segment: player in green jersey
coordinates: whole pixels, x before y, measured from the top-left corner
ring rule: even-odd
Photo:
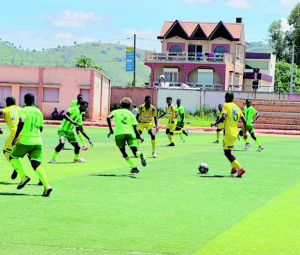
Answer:
[[[79,137],[83,147],[81,149],[84,151],[88,149],[84,136],[85,135],[81,133],[79,127],[76,127],[76,132]],[[73,100],[71,104],[71,107],[76,107],[80,108],[80,102],[83,101],[83,96],[82,94],[78,94],[77,99],[78,100]],[[84,120],[85,111],[81,113],[82,115],[82,119]]]
[[[247,122],[247,130],[251,136],[258,146],[258,151],[262,151],[264,148],[260,142],[255,135],[255,133],[253,125],[259,117],[260,116],[258,111],[253,107],[251,105],[251,101],[252,100],[248,99],[246,101],[246,106],[244,109],[244,115]],[[246,150],[252,145],[247,141],[248,140],[243,138],[244,142],[246,143],[245,146],[245,150]],[[242,136],[243,132],[243,129],[241,129],[239,135],[240,136]],[[253,118],[255,114],[255,118],[253,120]]]
[[[59,143],[55,149],[52,158],[49,162],[55,164],[57,156],[64,146],[66,140],[73,145],[74,149],[75,156],[74,157],[74,162],[85,162],[85,160],[81,158],[79,158],[80,147],[79,145],[74,130],[73,132],[74,127],[78,127],[79,131],[88,139],[89,143],[93,146],[93,144],[91,140],[84,130],[83,131],[82,120],[82,112],[85,112],[88,106],[88,102],[84,101],[80,101],[80,107],[72,107],[68,109],[67,113],[64,113],[63,118],[64,118],[59,129],[58,128]]]
[[[33,168],[38,176],[44,187],[44,191],[42,196],[49,196],[53,188],[49,184],[47,178],[46,172],[41,166],[43,154],[43,145],[41,135],[43,128],[43,115],[41,111],[34,106],[34,95],[28,92],[24,97],[24,101],[26,106],[19,111],[19,121],[14,139],[13,138],[12,145],[14,146],[10,155],[12,165],[19,175],[21,179],[21,181],[17,188],[17,189],[21,189],[31,180],[26,174],[19,159],[19,158],[23,157],[28,154],[31,164]],[[18,137],[22,131],[22,137],[18,143]]]
[[[183,135],[183,134],[187,136],[188,136],[188,134],[184,128],[186,122],[185,115],[185,110],[183,106],[181,104],[181,99],[177,99],[177,107],[176,109],[178,113],[177,119],[177,123],[175,131],[182,131],[179,135],[181,139],[181,142],[184,143],[185,141]]]
[[[141,137],[137,127],[138,123],[135,117],[130,110],[130,107],[133,101],[129,97],[125,97],[120,101],[121,109],[113,110],[107,118],[107,121],[110,132],[108,135],[109,138],[114,132],[111,123],[111,119],[115,118],[114,119],[115,123],[115,141],[127,163],[131,166],[131,173],[138,173],[139,171],[135,164],[132,160],[128,155],[125,148],[126,144],[129,146],[135,156],[141,159],[141,162],[144,167],[147,164],[146,159],[142,153],[138,151],[138,143],[137,139],[140,139],[142,143],[145,140]]]

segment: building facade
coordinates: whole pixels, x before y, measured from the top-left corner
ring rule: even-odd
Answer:
[[[71,105],[72,100],[75,100],[79,93],[83,94],[85,100],[89,102],[88,117],[92,119],[98,119],[102,117],[106,117],[109,113],[110,107],[110,96],[111,86],[110,79],[98,71],[94,69],[50,67],[35,67],[13,66],[0,66],[0,103],[2,107],[6,107],[5,100],[7,96],[14,96],[17,102],[20,106],[24,106],[24,94],[31,93],[35,95],[35,104],[43,113],[46,118],[51,118],[51,114],[56,107],[60,113],[62,109],[67,110]]]
[[[236,18],[236,23],[229,23],[221,21],[219,23],[174,21],[166,21],[163,26],[161,33],[158,37],[162,44],[162,53],[146,52],[145,59],[145,64],[151,68],[150,85],[152,87],[159,85],[159,76],[164,75],[166,81],[170,87],[180,86],[184,83],[193,88],[221,90],[226,90],[231,86],[236,90],[244,90],[244,76],[246,57],[246,46],[244,26],[241,18]]]

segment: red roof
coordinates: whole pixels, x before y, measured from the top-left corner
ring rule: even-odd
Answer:
[[[197,22],[181,21],[177,20],[189,37],[190,37],[196,28],[198,24],[200,26],[208,38],[210,35],[219,23],[213,22]],[[232,36],[233,38],[238,39],[240,38],[244,24],[242,23],[230,23],[222,22],[228,30]],[[174,21],[165,21],[160,35],[162,37],[164,37],[167,31],[171,28],[174,23]]]

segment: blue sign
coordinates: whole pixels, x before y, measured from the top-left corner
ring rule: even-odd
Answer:
[[[134,71],[134,47],[126,47],[126,70],[127,72],[131,72]]]

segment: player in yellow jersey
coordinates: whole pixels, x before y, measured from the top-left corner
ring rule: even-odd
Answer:
[[[4,155],[7,161],[10,163],[10,154],[12,150],[13,146],[12,147],[12,142],[15,136],[17,129],[17,128],[19,121],[19,110],[22,108],[16,105],[16,101],[14,97],[11,96],[6,98],[6,106],[4,109],[0,109],[0,116],[3,115],[3,117],[9,128],[10,132],[10,134],[7,139],[4,147],[3,150]],[[17,176],[17,172],[14,170],[11,176],[11,179],[15,179]],[[21,136],[18,136],[18,142],[21,138]]]
[[[168,106],[166,107],[164,111],[158,118],[158,119],[164,116],[165,115],[167,115],[169,119],[166,129],[166,133],[170,142],[171,143],[167,146],[175,146],[173,139],[173,135],[177,135],[182,133],[182,131],[175,131],[177,124],[177,120],[178,112],[175,106],[173,105],[172,104],[172,99],[171,97],[167,97],[166,101]]]
[[[147,95],[145,98],[145,104],[143,104],[138,107],[137,114],[136,118],[138,122],[138,126],[137,127],[141,135],[145,128],[146,129],[151,137],[152,150],[152,154],[153,158],[157,157],[156,151],[156,147],[155,132],[153,132],[154,127],[153,122],[154,118],[156,133],[158,130],[157,115],[157,111],[156,107],[151,104],[152,100],[151,96]]]
[[[230,162],[232,167],[231,174],[238,173],[236,177],[242,177],[246,170],[240,164],[232,153],[233,147],[234,149],[234,144],[238,136],[238,124],[240,119],[242,120],[244,129],[244,133],[243,135],[246,140],[247,136],[246,132],[247,128],[247,124],[245,119],[241,110],[237,105],[233,103],[234,95],[233,93],[227,92],[225,96],[225,102],[227,102],[223,105],[222,112],[222,117],[216,122],[211,124],[212,127],[224,121],[224,128],[223,145],[224,153]]]
[[[220,133],[224,128],[224,122],[221,123],[220,122],[217,126],[216,135],[217,138],[215,142],[213,143],[219,143],[220,137]],[[222,109],[223,105],[221,104],[219,104],[218,107],[219,112],[217,113],[217,117],[216,121],[218,121],[222,116]]]

